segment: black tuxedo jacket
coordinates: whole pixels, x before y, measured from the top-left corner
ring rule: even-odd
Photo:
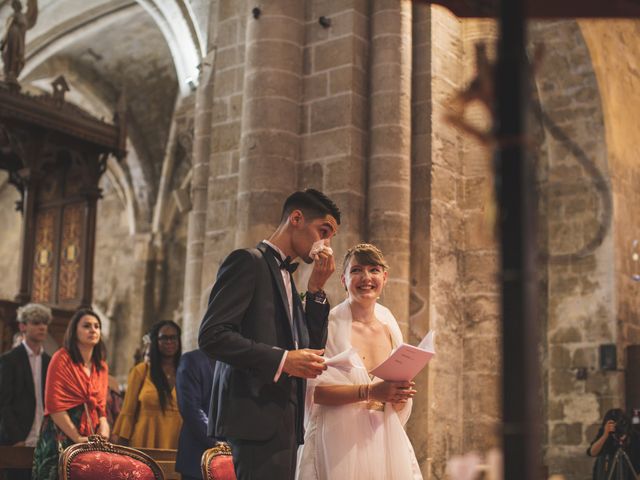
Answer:
[[[23,344],[0,356],[0,444],[11,445],[26,439],[33,424],[36,405],[34,386],[32,373],[27,352]],[[44,388],[46,381],[46,375],[50,359],[49,355],[43,352],[42,357],[42,383],[41,387],[44,401]]]
[[[228,438],[242,440],[265,441],[273,437],[282,424],[285,407],[291,401],[297,404],[297,426],[295,434],[300,444],[303,438],[302,422],[306,381],[282,373],[277,383],[273,381],[285,350],[294,349],[294,327],[299,348],[324,348],[327,337],[329,305],[308,301],[304,308],[294,285],[293,292],[293,318],[289,318],[288,302],[279,264],[271,250],[263,242],[255,249],[234,250],[223,262],[210,295],[208,307],[199,331],[199,347],[216,361],[207,434],[221,440]]]

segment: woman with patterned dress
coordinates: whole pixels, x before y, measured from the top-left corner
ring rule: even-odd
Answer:
[[[177,449],[182,420],[178,407],[175,386],[176,373],[181,353],[180,328],[176,323],[166,320],[154,324],[149,332],[150,340],[149,361],[140,363],[133,368],[129,376],[123,405],[114,428],[114,433],[118,438],[118,442],[136,448]]]
[[[105,359],[105,349],[101,336],[101,322],[96,313],[86,308],[76,312],[71,319],[65,334],[63,345],[53,356],[50,362],[45,388],[44,409],[44,417],[38,442],[35,447],[32,474],[32,480],[54,480],[58,478],[58,459],[60,451],[75,443],[86,442],[90,434],[96,434],[109,439],[109,427],[106,416],[106,400],[108,381],[108,369]]]

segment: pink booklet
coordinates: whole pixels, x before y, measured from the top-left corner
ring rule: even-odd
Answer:
[[[435,354],[434,343],[434,332],[430,331],[420,343],[417,347],[405,343],[396,348],[392,353],[385,361],[373,369],[370,373],[383,380],[392,381],[408,381],[413,379],[427,364]]]

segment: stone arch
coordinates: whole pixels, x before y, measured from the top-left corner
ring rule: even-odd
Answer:
[[[46,60],[63,50],[77,40],[77,35],[97,32],[105,28],[114,28],[124,19],[136,14],[140,7],[150,16],[161,33],[170,51],[181,95],[188,96],[197,85],[198,79],[198,68],[204,53],[204,38],[189,2],[182,0],[119,0],[106,2],[84,10],[77,14],[47,28],[36,28],[36,36],[27,44],[26,64],[22,74],[23,78]],[[79,9],[69,6],[69,11],[76,11]],[[57,5],[56,8],[65,9],[64,5]],[[57,3],[64,4],[66,0]]]
[[[600,344],[615,342],[618,335],[614,303],[614,256],[607,142],[605,136],[605,121],[599,88],[589,50],[576,20],[533,22],[530,27],[531,44],[544,43],[546,55],[535,73],[533,118],[538,128],[538,184],[540,203],[540,244],[545,252],[540,261],[540,298],[542,358],[542,389],[545,408],[543,436],[544,460],[551,473],[562,473],[570,479],[589,476],[592,462],[584,453],[606,406],[619,400],[619,392],[615,392],[616,373],[609,376],[597,370],[597,349]],[[588,373],[586,379],[576,374],[581,368]]]
[[[637,219],[637,207],[639,198],[638,185],[640,181],[640,164],[638,160],[637,129],[640,104],[637,93],[640,88],[640,79],[638,73],[638,54],[640,43],[638,39],[639,21],[630,19],[611,21],[580,21],[579,26],[593,60],[596,77],[601,91],[613,195],[615,202],[614,218],[615,268],[615,291],[616,315],[621,329],[618,341],[618,358],[624,359],[624,348],[632,344],[640,344],[640,325],[637,319],[640,311],[640,297],[638,293],[637,273],[640,269],[640,262],[634,254],[638,251],[634,244],[640,237],[640,223]],[[640,405],[626,405],[627,409],[640,408]],[[629,374],[628,379],[633,381],[634,376]]]
[[[152,17],[162,32],[172,53],[174,63],[180,91],[183,96],[188,96],[197,85],[199,76],[198,68],[205,53],[204,37],[199,28],[189,2],[182,0],[136,0]]]

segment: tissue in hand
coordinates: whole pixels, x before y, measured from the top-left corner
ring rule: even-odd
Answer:
[[[309,255],[313,260],[317,259],[319,253],[322,252],[326,253],[328,255],[333,255],[333,250],[329,246],[325,244],[325,240],[318,240],[313,244],[311,249]]]

